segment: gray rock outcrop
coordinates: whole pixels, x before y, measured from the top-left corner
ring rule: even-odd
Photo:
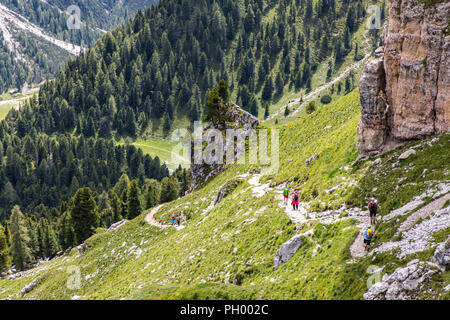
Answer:
[[[435,248],[434,258],[438,265],[444,269],[446,271],[450,270],[450,240],[449,240],[445,243],[440,244]]]
[[[305,166],[308,167],[310,166],[312,162],[320,157],[320,155],[318,154],[316,154],[305,160]]]
[[[281,263],[284,263],[288,261],[297,251],[303,244],[302,235],[296,235],[286,242],[282,244],[282,245],[278,251],[273,261],[274,265],[274,270],[278,269],[280,267]]]
[[[124,224],[128,222],[128,221],[129,220],[126,219],[122,220],[113,224],[109,227],[107,231],[110,232],[118,229],[124,225]]]
[[[22,297],[26,294],[32,291],[38,284],[38,279],[36,279],[34,280],[23,288],[21,291],[21,297]]]
[[[191,147],[192,152],[191,171],[192,180],[191,191],[195,189],[205,182],[219,173],[224,169],[226,155],[228,150],[233,150],[235,157],[242,152],[245,147],[235,143],[235,141],[228,141],[224,131],[227,129],[242,129],[236,133],[244,139],[250,136],[259,124],[259,120],[251,114],[242,109],[238,106],[234,104],[230,104],[230,109],[225,122],[226,124],[224,128],[217,128],[212,123],[208,123],[202,130],[202,138],[203,142],[209,142],[208,137],[208,133],[209,129],[214,129],[221,130],[223,141],[221,153],[224,157],[221,162],[220,159],[214,159],[208,163],[204,160],[195,159],[194,144]],[[206,146],[202,146],[202,155],[205,150]]]
[[[407,266],[403,268],[398,268],[390,275],[383,278],[383,281],[375,283],[363,296],[365,300],[411,300],[419,298],[420,293],[428,290],[427,285],[431,278],[435,273],[439,272],[435,264],[428,262],[422,262],[418,260],[413,260],[407,264]]]

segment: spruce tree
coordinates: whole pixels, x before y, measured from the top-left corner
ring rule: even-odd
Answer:
[[[86,239],[93,235],[98,224],[98,219],[96,211],[96,204],[91,190],[89,187],[85,187],[78,190],[73,199],[73,206],[71,211],[71,215],[72,219],[74,232],[75,236],[75,244],[80,244]]]
[[[11,238],[10,231],[9,227],[8,220],[5,220],[4,223],[4,231],[8,247],[12,246],[11,245]]]
[[[120,215],[125,218],[128,217],[128,189],[122,192],[120,204]]]
[[[8,247],[6,235],[4,231],[4,229],[0,224],[0,274],[8,269],[9,265],[9,249]]]
[[[140,192],[137,181],[133,180],[130,185],[130,187],[128,193],[128,219],[132,219],[140,215],[142,211],[141,204],[139,198]]]
[[[156,181],[151,183],[147,186],[147,189],[145,199],[145,208],[148,209],[155,207],[159,202],[159,189],[156,184],[158,183]]]
[[[284,112],[284,116],[287,117],[289,115],[290,111],[288,106],[287,105]]]
[[[161,203],[169,202],[174,200],[178,198],[179,191],[179,187],[177,179],[173,176],[169,177],[166,177],[162,180],[161,185]]]
[[[24,270],[31,265],[33,259],[32,258],[31,251],[29,247],[30,238],[28,232],[25,222],[25,218],[21,211],[19,206],[15,205],[13,209],[11,214],[10,221],[11,243],[11,250],[12,254],[13,262],[17,270]]]

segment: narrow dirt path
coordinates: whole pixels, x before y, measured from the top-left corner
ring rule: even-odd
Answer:
[[[162,224],[155,219],[154,216],[159,210],[163,205],[160,205],[150,210],[152,211],[150,211],[145,217],[145,221],[149,224],[156,227],[164,229],[164,228],[168,228],[173,227],[177,229],[178,230],[185,228],[185,225],[175,226],[167,224]]]
[[[352,258],[361,257],[367,254],[368,253],[365,249],[364,242],[363,243],[364,230],[368,223],[368,217],[353,217],[359,222],[357,226],[360,230],[354,241],[350,247],[350,251],[351,255]]]
[[[318,87],[312,91],[307,94],[303,96],[303,101],[301,105],[297,104],[300,102],[300,98],[293,99],[285,106],[284,106],[274,113],[269,116],[266,120],[270,120],[278,116],[284,112],[286,106],[290,108],[295,107],[292,111],[292,116],[296,114],[300,111],[302,106],[304,106],[311,101],[317,97],[321,92],[326,90],[330,88],[334,84],[340,81],[346,77],[351,71],[356,69],[362,66],[368,59],[372,55],[369,53],[364,56],[364,58],[350,65],[346,68],[338,75],[330,81]]]
[[[450,200],[450,193],[448,193],[441,197],[434,200],[409,216],[400,226],[395,235],[397,237],[400,233],[410,229],[421,219],[425,219],[427,217],[432,213],[442,208],[446,201]]]

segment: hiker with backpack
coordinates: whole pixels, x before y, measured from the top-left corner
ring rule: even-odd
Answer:
[[[298,210],[299,200],[299,195],[297,189],[296,189],[293,195],[292,200],[293,210]]]
[[[289,189],[286,185],[283,191],[284,205],[287,205],[288,204],[289,194]]]
[[[176,221],[176,219],[174,215],[173,215],[171,220],[171,224],[174,225],[175,225]]]
[[[377,212],[378,208],[379,208],[378,205],[373,198],[372,198],[369,204],[368,205],[370,219],[371,225],[375,225]]]
[[[368,251],[370,250],[371,243],[373,236],[373,231],[369,225],[365,230],[364,233],[364,240],[365,250]]]
[[[179,214],[176,219],[177,225],[180,226],[181,216],[180,214]]]

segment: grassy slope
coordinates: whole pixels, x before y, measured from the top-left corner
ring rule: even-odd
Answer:
[[[320,225],[313,221],[298,227],[303,232],[314,228],[313,237],[304,237],[304,244],[289,262],[274,271],[272,261],[280,245],[297,233],[296,227],[278,205],[279,194],[272,190],[262,198],[256,197],[247,181],[241,184],[219,204],[202,215],[222,185],[239,174],[247,172],[252,167],[235,165],[210,181],[206,186],[183,198],[163,206],[155,217],[165,223],[172,214],[184,211],[190,218],[186,227],[178,231],[174,229],[161,229],[145,224],[143,214],[113,233],[99,233],[87,241],[89,248],[84,256],[77,258],[76,248],[69,255],[43,264],[35,269],[34,275],[11,281],[0,280],[0,298],[20,298],[19,291],[35,278],[39,278],[39,286],[23,298],[30,299],[69,299],[77,294],[82,299],[113,299],[126,298],[149,299],[219,299],[223,298],[236,299],[258,298],[263,299],[360,299],[366,290],[367,266],[371,264],[386,265],[389,272],[410,260],[398,261],[388,254],[378,255],[374,261],[365,257],[352,264],[347,264],[350,257],[348,249],[359,229],[351,219],[329,225]],[[265,178],[274,185],[289,180],[292,186],[302,186],[303,198],[315,187],[318,194],[317,203],[357,202],[370,192],[370,175],[366,175],[370,162],[357,162],[353,169],[345,170],[341,168],[351,165],[355,159],[356,127],[359,115],[359,97],[357,91],[293,123],[280,127],[280,162],[282,167],[278,175]],[[410,160],[418,164],[426,158],[434,159],[432,178],[443,180],[448,172],[448,163],[441,152],[449,149],[449,137],[447,133],[430,149],[425,148]],[[69,266],[80,266],[83,281],[80,290],[71,290],[66,287]],[[324,190],[344,180],[350,185],[332,195],[325,194]],[[306,170],[303,161],[318,151],[321,156]],[[436,286],[442,290],[442,285],[449,282],[447,273],[436,278]],[[387,186],[391,176],[379,173],[379,183]],[[398,207],[410,197],[406,196],[390,207]],[[361,180],[360,189],[351,186],[352,180]],[[387,155],[382,157],[383,164],[389,160]],[[422,191],[413,189],[411,196]],[[392,153],[395,155],[409,146]],[[393,191],[387,187],[386,195]],[[405,168],[401,162],[399,169]],[[382,226],[386,231],[390,226]]]

